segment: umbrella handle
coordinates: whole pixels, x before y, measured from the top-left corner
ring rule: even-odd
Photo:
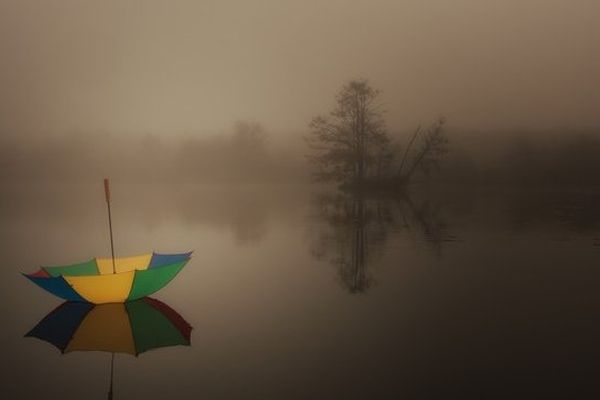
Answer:
[[[104,186],[106,202],[109,203],[110,201],[110,193],[109,180],[108,178],[104,178]]]
[[[104,177],[104,182],[105,196],[107,204],[108,212],[108,217],[110,237],[111,251],[113,270],[113,274],[116,273],[115,257],[114,252],[113,234],[112,229],[112,223],[110,203],[110,194],[109,179]]]

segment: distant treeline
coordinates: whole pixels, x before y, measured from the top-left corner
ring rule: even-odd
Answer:
[[[153,135],[130,137],[114,135],[88,134],[21,140],[0,139],[0,178],[4,181],[28,180],[65,181],[90,181],[106,175],[118,180],[137,182],[156,181],[165,182],[230,183],[252,182],[261,183],[286,183],[307,182],[310,172],[305,157],[307,149],[301,144],[286,147],[272,143],[275,134],[269,134],[260,124],[253,122],[239,122],[228,132],[222,134],[172,137]],[[595,130],[532,132],[479,132],[470,134],[454,131],[451,126],[448,130],[450,141],[447,155],[440,162],[439,170],[429,174],[417,173],[411,182],[437,182],[480,185],[485,184],[518,185],[600,185],[600,129]],[[406,136],[398,137],[398,142],[405,142],[411,135],[407,131]]]
[[[502,133],[485,132],[468,135],[465,141],[454,141],[439,173],[430,177],[431,180],[453,183],[515,185],[525,186],[546,185],[600,185],[600,129],[576,130],[561,130]]]
[[[169,137],[165,135],[149,135],[133,137],[103,134],[87,134],[31,139],[26,141],[12,140],[0,140],[0,180],[11,180],[89,181],[102,176],[110,176],[116,180],[136,182],[194,182],[205,183],[276,182],[303,181],[307,180],[303,155],[289,148],[271,144],[271,137],[258,122],[237,122],[229,132],[211,135],[185,135]]]

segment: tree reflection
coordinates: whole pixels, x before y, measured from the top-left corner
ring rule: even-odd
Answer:
[[[317,259],[327,261],[336,267],[341,286],[351,294],[366,293],[376,282],[370,267],[382,256],[393,233],[405,231],[415,239],[425,241],[436,254],[440,255],[443,242],[453,239],[448,233],[446,225],[443,221],[440,205],[435,205],[428,201],[416,203],[407,195],[391,197],[387,196],[375,197],[362,194],[320,194],[314,198],[315,218],[320,222],[318,231],[312,242],[312,254]]]

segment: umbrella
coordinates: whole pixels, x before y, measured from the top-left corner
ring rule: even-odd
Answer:
[[[123,353],[137,356],[141,353],[158,348],[177,345],[190,346],[191,326],[173,309],[158,300],[148,297],[126,303],[97,305],[81,302],[65,302],[45,316],[39,323],[24,336],[34,337],[52,344],[64,354],[76,351],[100,351],[112,353],[109,398],[112,398],[114,359],[114,353]]]
[[[159,290],[171,281],[181,270],[190,259],[192,252],[176,254],[165,254],[153,253],[130,257],[115,258],[112,224],[109,179],[104,179],[105,197],[107,205],[111,250],[111,258],[95,258],[79,263],[61,266],[42,267],[36,272],[24,275],[28,279],[49,292],[68,301],[90,302],[94,304],[121,303],[138,299],[149,295]]]
[[[87,302],[96,304],[113,303],[121,303],[138,299],[152,294],[164,287],[177,275],[190,259],[192,252],[174,254],[165,254],[153,253],[131,257],[117,258],[95,258],[71,265],[42,267],[36,272],[23,275],[42,288],[55,295],[68,301]]]

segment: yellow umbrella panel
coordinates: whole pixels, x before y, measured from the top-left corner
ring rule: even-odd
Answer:
[[[85,262],[62,266],[42,267],[37,272],[30,274],[24,274],[27,278],[50,293],[69,301],[89,302],[94,304],[121,303],[141,298],[156,292],[165,286],[177,275],[190,259],[192,252],[175,254],[164,254],[154,253],[131,257],[115,258],[115,273],[113,273],[113,261],[109,258],[95,258]]]

